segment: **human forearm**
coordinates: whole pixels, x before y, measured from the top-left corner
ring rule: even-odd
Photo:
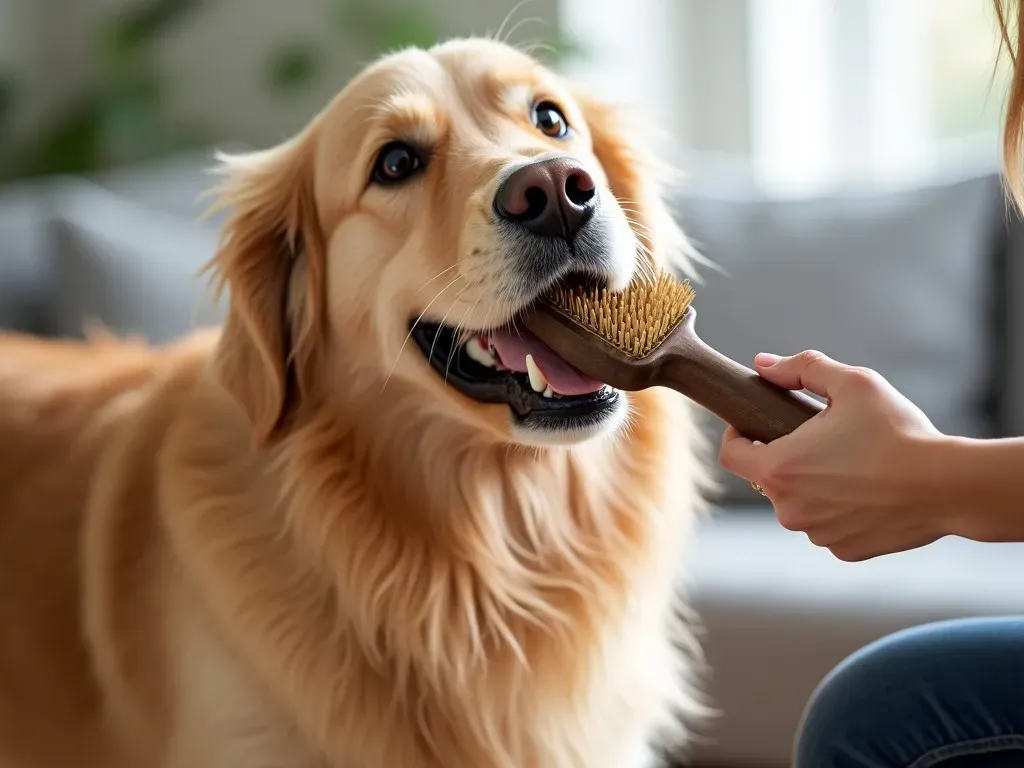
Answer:
[[[756,484],[773,504],[778,522],[788,530],[803,532],[814,545],[828,548],[837,558],[851,562],[914,549],[951,535],[983,541],[1024,541],[1024,439],[974,440],[942,436],[923,412],[875,371],[843,364],[812,350],[787,358],[761,355],[755,362],[759,374],[774,385],[792,390],[804,389],[828,399],[829,407],[788,435],[766,445],[755,444],[731,427],[724,433],[720,461],[725,468]]]
[[[924,483],[923,493],[943,519],[944,533],[987,542],[1024,541],[1024,439],[979,440],[953,437],[945,437],[930,443],[919,480]]]

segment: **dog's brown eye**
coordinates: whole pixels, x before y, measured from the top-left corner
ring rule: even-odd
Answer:
[[[557,105],[549,101],[544,101],[536,105],[533,111],[533,122],[545,135],[554,138],[564,138],[569,132],[568,122]]]
[[[392,142],[381,149],[375,162],[373,174],[373,181],[383,184],[395,183],[407,179],[419,170],[423,165],[422,158],[417,150],[401,142]]]

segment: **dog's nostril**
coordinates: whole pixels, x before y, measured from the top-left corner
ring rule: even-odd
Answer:
[[[525,193],[525,197],[527,205],[525,212],[521,214],[521,217],[526,220],[536,219],[544,213],[548,203],[548,197],[544,190],[539,187],[534,186],[527,189]]]
[[[568,198],[574,205],[584,205],[593,199],[596,193],[595,186],[592,179],[588,174],[582,173],[574,173],[567,178],[565,186],[565,191]]]
[[[515,223],[534,235],[570,240],[589,220],[595,209],[598,195],[593,177],[578,163],[567,157],[558,157],[532,163],[517,169],[505,179],[495,194],[493,205],[496,215],[503,220]]]

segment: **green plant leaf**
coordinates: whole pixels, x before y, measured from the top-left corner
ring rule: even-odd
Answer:
[[[350,41],[357,41],[374,53],[379,53],[411,46],[427,47],[436,43],[439,38],[439,30],[430,13],[416,7],[385,8],[375,7],[370,0],[333,0],[331,7],[331,18],[336,28]]]
[[[106,34],[104,35],[105,49],[115,56],[137,50],[163,35],[176,24],[203,5],[203,0],[152,0],[148,3],[118,12],[108,21]]]
[[[158,152],[163,143],[162,134],[166,129],[166,116],[164,112],[165,80],[154,66],[141,63],[136,69],[123,73],[105,89],[100,104],[100,157],[119,164],[144,159]]]
[[[269,56],[266,65],[266,80],[269,87],[280,93],[289,93],[294,92],[306,86],[319,74],[321,67],[319,52],[313,44],[306,42],[293,42],[280,47]]]
[[[410,9],[382,15],[379,28],[378,48],[384,51],[393,50],[412,46],[427,47],[434,45],[438,40],[438,30],[432,19],[425,12]]]
[[[81,173],[94,170],[99,164],[99,141],[100,127],[98,99],[91,95],[84,98],[64,112],[58,120],[33,137],[29,145],[16,148],[4,165],[4,175],[8,177],[38,176],[59,173]]]

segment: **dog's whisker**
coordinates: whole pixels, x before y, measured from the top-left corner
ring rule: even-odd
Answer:
[[[631,214],[634,216],[643,216],[644,214],[643,212],[636,209],[625,207],[620,206],[620,210],[627,214]]]
[[[477,300],[466,310],[456,327],[455,331],[456,339],[460,335],[462,326],[464,325],[466,319],[470,312],[474,311],[483,296],[478,296]],[[447,388],[448,382],[448,374],[458,346],[453,345],[446,363],[445,370],[444,383]]]
[[[655,281],[657,280],[657,273],[654,265],[655,263],[651,254],[642,252],[640,256],[646,256],[646,260],[642,259],[639,261],[650,280]]]
[[[640,250],[646,255],[653,258],[654,255],[652,249],[638,237],[634,239],[635,241],[639,250]]]
[[[554,57],[559,53],[553,45],[538,40],[515,45],[516,48],[526,55],[530,56],[534,56],[538,51],[542,51]]]
[[[495,42],[506,43],[508,39],[504,34],[505,29],[516,13],[532,0],[519,0],[509,11],[496,32],[492,38]],[[513,26],[512,32],[515,31]]]
[[[648,248],[638,241],[637,242],[637,250],[638,254],[650,259],[654,259],[653,253]]]
[[[651,250],[637,238],[635,242],[637,253],[637,266],[644,280],[653,283],[657,281],[657,275],[656,260]]]
[[[458,262],[443,270],[431,278],[416,291],[414,295],[418,295],[422,291],[431,283],[438,279],[453,269],[457,268],[461,265]]]
[[[482,294],[464,313],[456,327],[456,337],[460,336],[467,317],[472,312],[475,310],[482,298]],[[453,347],[446,362],[444,382],[446,387],[448,383],[448,375],[451,364],[454,358],[455,347]]]
[[[520,20],[513,25],[509,30],[504,41],[507,45],[509,41],[520,28],[526,24],[531,23],[536,23],[543,26],[547,24],[542,18],[536,17],[527,17]]]
[[[405,347],[419,323],[436,300],[463,276],[458,274],[454,279],[438,292],[435,296],[427,305],[414,322],[403,342],[382,387],[381,392],[384,392],[396,368]]]
[[[520,330],[516,324],[516,318],[514,314],[510,320],[511,329],[515,332],[518,337],[522,338],[522,334]]]
[[[655,260],[654,254],[652,250],[638,239],[637,238],[636,242],[638,253],[648,258],[648,259]]]
[[[432,358],[438,337],[446,322],[448,317],[452,310],[456,306],[460,299],[471,286],[465,285],[460,291],[443,317],[440,323],[433,339],[428,357],[428,360]],[[453,352],[457,348],[458,332],[455,333],[456,343],[452,347]]]
[[[639,258],[637,262],[638,272],[636,277],[641,283],[652,284],[656,282],[656,277],[652,275],[649,267],[642,258]]]
[[[626,219],[630,226],[637,229],[643,230],[644,232],[651,233],[653,230],[649,227],[643,224],[632,219],[627,216]]]
[[[655,284],[658,279],[657,272],[650,262],[645,262],[642,258],[638,262],[641,266],[641,271],[644,276],[645,281],[649,284]]]
[[[652,233],[640,231],[634,231],[634,238],[638,244],[648,250],[650,250],[652,246]]]
[[[646,256],[654,259],[654,254],[652,248],[645,243],[639,238],[635,238],[636,245],[638,250]]]
[[[631,214],[631,213],[635,216],[643,216],[639,211],[635,211],[631,208],[621,208],[622,212],[626,214]],[[642,226],[648,226],[642,222],[638,219],[633,218],[633,216],[628,215],[625,217],[632,221],[633,221]]]

